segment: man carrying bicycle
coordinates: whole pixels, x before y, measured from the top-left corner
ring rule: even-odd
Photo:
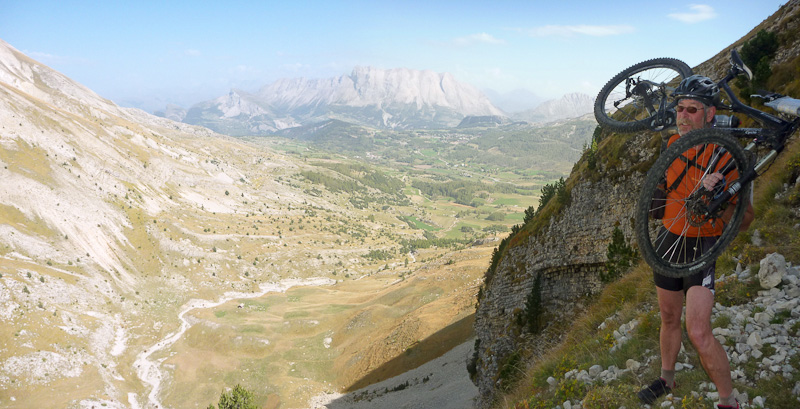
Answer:
[[[644,403],[651,404],[659,397],[671,391],[675,386],[675,369],[682,338],[681,320],[684,298],[686,306],[686,325],[688,336],[697,351],[704,369],[716,386],[719,396],[718,409],[738,408],[738,403],[733,395],[729,361],[726,352],[713,335],[711,329],[711,314],[714,303],[715,265],[683,278],[667,277],[654,271],[654,281],[657,288],[658,303],[661,317],[660,346],[662,365],[661,376],[637,394]],[[720,235],[723,226],[694,226],[685,220],[686,212],[678,205],[670,206],[683,202],[689,192],[680,188],[684,185],[691,186],[701,182],[708,191],[713,191],[718,183],[738,177],[737,175],[726,175],[708,168],[711,157],[703,152],[687,152],[688,156],[684,162],[677,161],[674,169],[670,168],[665,176],[668,189],[664,218],[666,243],[664,249],[687,248],[702,252],[702,248],[712,245]],[[681,82],[672,95],[676,100],[678,134],[671,137],[669,144],[693,130],[712,126],[719,100],[719,87],[707,77],[692,75]],[[740,230],[746,230],[753,218],[752,205],[748,205]],[[688,250],[676,257],[688,258],[692,256]],[[728,222],[724,212],[721,220]],[[721,163],[726,160],[723,153]]]

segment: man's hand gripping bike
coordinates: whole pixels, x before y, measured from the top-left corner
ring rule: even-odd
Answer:
[[[713,127],[695,130],[679,138],[662,152],[646,176],[637,203],[635,215],[635,229],[639,250],[645,260],[655,271],[670,277],[685,277],[708,268],[716,260],[737,234],[750,201],[751,182],[766,170],[784,148],[786,142],[800,126],[800,100],[768,92],[752,96],[779,113],[770,114],[746,105],[737,98],[728,83],[741,74],[751,79],[752,73],[734,49],[731,55],[731,66],[726,76],[716,84],[727,96],[728,104],[719,103],[716,108],[746,115],[760,124],[761,128],[738,128],[738,118],[718,115]],[[670,97],[678,83],[693,72],[686,64],[677,59],[659,58],[634,65],[616,75],[601,90],[595,102],[594,111],[596,119],[604,128],[617,132],[633,132],[649,129],[654,131],[665,130],[675,125],[675,101]],[[665,176],[668,170],[685,169],[681,195],[665,194]],[[705,189],[700,181],[704,176],[717,171],[727,176],[711,191]],[[720,231],[717,241],[702,239],[708,230]],[[768,152],[757,157],[758,148]],[[695,172],[693,177],[684,177],[688,172]]]

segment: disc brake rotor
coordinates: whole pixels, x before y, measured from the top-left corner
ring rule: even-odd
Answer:
[[[685,201],[686,215],[686,219],[691,226],[700,227],[708,223],[715,224],[717,219],[721,216],[722,210],[721,208],[717,209],[714,213],[708,213],[708,206],[711,200],[712,193],[705,190],[705,189],[701,189],[691,194]]]

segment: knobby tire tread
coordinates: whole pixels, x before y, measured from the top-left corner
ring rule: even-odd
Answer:
[[[628,133],[639,131],[650,128],[650,125],[655,115],[649,117],[638,121],[630,122],[616,120],[610,117],[605,109],[606,101],[612,91],[626,79],[635,74],[649,69],[662,68],[672,69],[681,75],[681,79],[692,75],[692,70],[687,64],[680,60],[672,58],[662,57],[664,58],[656,58],[644,61],[631,66],[619,73],[606,83],[599,93],[594,104],[594,114],[596,119],[601,126],[613,132]]]

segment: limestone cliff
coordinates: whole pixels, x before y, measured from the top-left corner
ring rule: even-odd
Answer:
[[[589,170],[586,157],[577,164],[566,184],[569,191],[570,203],[555,212],[539,232],[523,230],[510,240],[493,274],[487,273],[476,314],[475,330],[478,341],[475,382],[481,391],[481,406],[487,406],[493,398],[496,388],[505,386],[501,372],[520,356],[530,356],[542,351],[542,347],[557,340],[558,335],[545,330],[542,336],[533,336],[519,322],[519,317],[524,311],[527,299],[539,276],[543,307],[548,311],[545,315],[552,321],[568,319],[584,297],[598,292],[602,286],[598,275],[605,265],[607,248],[615,227],[619,227],[629,242],[633,235],[632,224],[633,210],[639,184],[644,176],[638,165],[649,163],[657,150],[658,145],[649,141],[661,139],[649,132],[632,136],[612,136],[628,140],[620,145],[609,140],[597,151],[608,157],[597,163],[595,169]]]

